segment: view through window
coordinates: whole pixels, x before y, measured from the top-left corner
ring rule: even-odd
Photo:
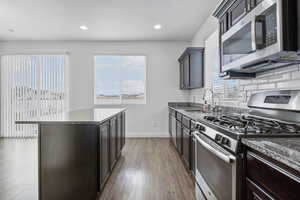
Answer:
[[[95,57],[95,104],[146,104],[145,78],[146,80],[146,56],[128,56],[100,55]]]
[[[32,137],[37,135],[37,126],[33,125],[15,125],[16,120],[28,121],[27,120],[52,119],[58,119],[66,109],[65,78],[65,71],[66,55],[5,55],[1,57],[1,137]]]

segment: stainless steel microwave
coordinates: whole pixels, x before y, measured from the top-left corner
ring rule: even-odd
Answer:
[[[300,35],[300,1],[296,0],[227,0],[222,3],[214,14],[220,21],[220,68],[221,73],[232,71],[237,72],[254,73],[268,70],[273,68],[280,67],[294,63],[299,63]]]

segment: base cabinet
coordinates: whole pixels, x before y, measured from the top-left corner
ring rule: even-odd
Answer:
[[[110,120],[110,169],[112,170],[116,162],[117,156],[117,121],[116,117],[115,117]]]
[[[247,151],[246,162],[246,200],[269,200],[273,199],[280,200],[299,200],[300,194],[300,176],[293,171],[277,163],[263,155],[261,155],[257,152]]]
[[[117,128],[116,143],[117,157],[119,157],[121,153],[122,145],[122,116],[121,114],[117,116]]]
[[[98,150],[98,180],[97,178],[98,186],[98,192],[103,191],[106,183],[112,172],[115,165],[120,157],[123,148],[125,144],[125,113],[122,113],[102,123],[98,128],[99,147]]]
[[[248,178],[246,181],[246,200],[274,200],[274,198],[269,195],[271,194],[268,194],[262,189],[257,185],[250,180]]]
[[[121,122],[122,120],[121,128],[122,126],[121,135],[121,151],[125,145],[125,127],[126,129],[125,122],[125,112],[123,112],[122,114],[121,112],[121,118],[122,116]]]
[[[180,121],[176,121],[176,143],[177,149],[180,154],[182,154],[182,126]]]
[[[109,143],[109,122],[104,122],[106,123],[101,124],[99,130],[99,157],[100,155],[99,162],[99,170],[100,178],[99,187],[100,185],[99,191],[102,191],[106,182],[110,174],[110,162],[109,158],[110,148]]]
[[[190,130],[184,127],[183,130],[183,140],[182,142],[183,146],[182,144],[183,148],[182,146],[183,152],[183,160],[188,169],[191,169],[191,158],[190,160],[191,154],[191,149],[190,149],[191,147],[190,142],[191,144],[190,139],[191,139],[190,136]]]
[[[194,175],[194,156],[193,137],[191,133],[191,119],[180,113],[171,109],[169,109],[169,129],[171,142],[175,145],[174,146],[180,155],[184,164],[189,171]]]

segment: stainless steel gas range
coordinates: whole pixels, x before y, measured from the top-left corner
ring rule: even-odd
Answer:
[[[252,95],[248,103],[250,110],[248,114],[236,114],[232,113],[214,114],[212,113],[205,116],[197,122],[193,122],[194,131],[193,134],[196,140],[195,149],[195,162],[196,188],[197,200],[203,199],[214,200],[241,200],[242,182],[241,184],[243,168],[243,154],[241,146],[241,138],[246,137],[300,137],[300,91],[272,91]]]

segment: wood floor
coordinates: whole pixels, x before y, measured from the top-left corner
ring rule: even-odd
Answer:
[[[38,178],[37,174],[38,170],[37,155],[37,139],[0,139],[0,200],[37,200],[38,190]]]
[[[180,159],[172,145],[170,144],[168,139],[127,139],[125,147],[123,151],[123,156],[116,167],[105,188],[99,200],[195,200],[194,184],[184,167]]]
[[[122,158],[119,161],[102,194],[98,200],[195,200],[194,185],[190,177],[186,171],[180,159],[172,145],[170,144],[168,139],[127,139]],[[0,200],[37,200],[37,139],[0,139]]]

